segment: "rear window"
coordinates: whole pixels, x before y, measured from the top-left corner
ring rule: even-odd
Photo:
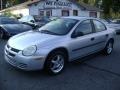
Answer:
[[[98,32],[105,31],[106,30],[106,26],[101,22],[97,20],[93,20],[93,21],[95,28],[96,32]]]

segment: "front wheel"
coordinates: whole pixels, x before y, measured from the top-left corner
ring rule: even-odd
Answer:
[[[48,57],[45,64],[45,68],[47,71],[48,72],[51,74],[55,75],[58,74],[63,71],[63,70],[65,66],[66,61],[65,63],[66,59],[66,57],[65,53],[60,51],[56,51],[56,52],[51,53]]]
[[[104,50],[105,55],[110,55],[112,53],[113,49],[113,41],[109,41],[106,46]]]

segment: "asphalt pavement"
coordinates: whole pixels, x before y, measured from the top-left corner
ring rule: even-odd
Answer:
[[[77,62],[79,61],[69,63],[64,71],[60,74],[56,76],[51,76],[47,74],[42,71],[26,72],[21,70],[19,70],[7,64],[4,59],[4,52],[3,54],[4,47],[5,43],[6,45],[7,40],[0,40],[0,90],[120,90],[120,35],[116,37],[115,45],[114,46],[114,50],[112,54],[108,56],[104,56],[103,54],[99,53],[95,54],[90,56],[85,59],[82,59],[82,62]]]

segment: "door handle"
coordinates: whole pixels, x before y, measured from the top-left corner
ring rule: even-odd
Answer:
[[[94,36],[92,39],[91,37],[91,41],[95,40]]]
[[[104,35],[107,37],[110,35],[108,34]]]

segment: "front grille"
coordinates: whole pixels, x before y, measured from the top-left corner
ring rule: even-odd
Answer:
[[[12,48],[11,47],[11,51],[13,51],[17,53],[20,51],[21,50],[19,50]]]
[[[13,48],[8,45],[7,45],[5,49],[5,51],[7,55],[7,56],[11,57],[15,57],[17,53],[19,53],[20,50]]]
[[[19,63],[18,67],[23,68],[27,68],[27,64],[21,63]]]
[[[16,55],[9,52],[9,55],[13,57]]]
[[[8,61],[10,63],[13,65],[23,69],[26,68],[27,68],[27,64],[21,63],[13,59],[10,59],[7,55],[7,58],[9,58]]]
[[[14,58],[16,55],[17,54],[18,54],[20,50],[13,48],[8,45],[6,45],[5,50],[6,57],[9,58],[8,61],[10,63],[13,65],[24,69],[25,68],[27,68],[27,64],[19,62],[19,61],[14,60]]]

